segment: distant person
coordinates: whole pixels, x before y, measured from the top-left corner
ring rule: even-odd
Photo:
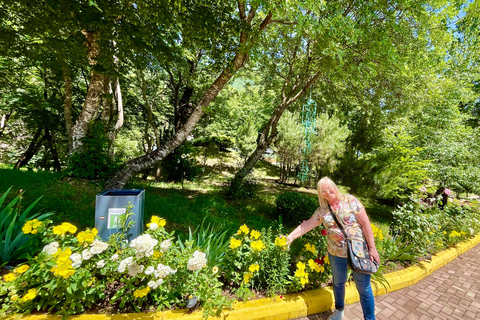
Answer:
[[[336,224],[334,219],[330,213],[329,205],[337,217],[337,220],[342,223],[345,230],[351,239],[363,240],[365,238],[368,244],[368,248],[371,259],[380,263],[379,255],[376,248],[373,234],[369,219],[361,202],[352,195],[342,194],[335,183],[327,177],[323,177],[318,183],[319,208],[315,211],[312,217],[301,224],[287,236],[287,243],[289,243],[305,234],[322,223],[327,231],[327,249],[330,263],[332,270],[333,284],[333,288],[335,300],[335,311],[329,316],[328,320],[338,320],[343,318],[345,303],[345,286],[347,279],[347,247],[344,235],[341,230]],[[354,273],[355,284],[358,291],[365,320],[370,320],[375,319],[375,311],[374,298],[370,281],[372,276],[368,274]]]

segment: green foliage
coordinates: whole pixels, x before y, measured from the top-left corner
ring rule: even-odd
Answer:
[[[166,157],[164,161],[162,161],[162,167],[165,172],[167,177],[167,181],[182,182],[186,180],[189,181],[194,181],[198,176],[201,172],[201,168],[197,165],[195,159],[190,156],[193,150],[192,143],[186,142],[179,147],[173,152]]]
[[[286,182],[292,173],[299,164],[302,158],[302,149],[304,146],[304,135],[302,126],[299,120],[298,114],[294,114],[286,111],[278,123],[278,130],[279,132],[274,143],[274,147],[281,170],[279,180],[282,182]]]
[[[391,227],[391,235],[405,246],[411,246],[410,252],[420,256],[433,254],[480,232],[480,225],[478,221],[480,217],[480,212],[479,207],[469,203],[462,203],[466,208],[460,215],[457,208],[451,208],[459,205],[450,203],[443,211],[436,204],[430,205],[424,202],[415,195],[412,195],[407,203],[393,212],[393,221]]]
[[[256,230],[251,230],[244,224],[230,239],[226,254],[224,265],[224,275],[226,282],[232,285],[261,290],[268,290],[269,294],[274,294],[285,292],[289,284],[288,275],[289,275],[290,255],[289,255],[285,237],[281,236],[283,229],[280,224],[275,232],[271,228],[264,229],[260,232]],[[240,292],[247,291],[244,289],[240,289]]]
[[[375,149],[369,154],[365,156],[365,160],[373,175],[373,180],[376,186],[375,190],[380,198],[390,199],[395,198],[404,199],[415,190],[417,190],[428,176],[426,168],[429,161],[420,159],[418,156],[422,149],[414,147],[412,143],[413,138],[402,132],[396,132],[387,128],[385,136],[385,142],[383,146]]]
[[[129,232],[133,226],[136,222],[131,219],[134,214],[133,210],[133,206],[130,201],[126,207],[125,213],[120,215],[119,219],[120,229],[119,231],[111,235],[108,240],[109,245],[113,247],[116,251],[120,251],[131,238],[131,233],[129,236]]]
[[[397,262],[412,261],[416,258],[416,254],[413,244],[409,245],[403,245],[397,236],[395,237],[387,237],[379,244],[377,240],[377,249],[379,250],[381,261],[381,265],[386,265],[390,262],[396,261]]]
[[[99,123],[95,123],[90,128],[86,136],[82,140],[82,145],[81,150],[72,154],[69,159],[66,171],[69,175],[79,178],[91,180],[100,179],[106,179],[112,175],[119,168],[119,164],[109,156],[110,140],[106,137],[103,124]]]
[[[187,241],[193,244],[193,246],[199,249],[206,254],[209,267],[222,266],[224,262],[225,251],[229,244],[229,240],[227,236],[228,230],[221,231],[219,228],[211,224],[205,224],[206,217],[204,218],[201,224],[196,227],[194,231],[189,227],[188,238],[181,235],[178,236],[178,243],[181,250],[185,250],[187,247]]]
[[[204,318],[219,314],[224,307],[229,307],[231,303],[227,297],[222,296],[218,268],[206,267],[206,256],[198,248],[193,246],[193,241],[186,241],[182,251],[177,243],[173,242],[173,232],[169,233],[164,229],[165,220],[154,216],[149,225],[149,229],[120,250],[100,240],[95,229],[83,231],[77,234],[77,228],[68,223],[46,228],[40,237],[46,246],[37,256],[29,258],[29,263],[16,269],[7,276],[0,286],[0,297],[7,312],[30,312],[34,310],[45,310],[54,311],[58,314],[67,315],[84,312],[103,299],[108,299],[109,303],[118,308],[138,311],[147,305],[154,305],[161,309],[185,306],[185,297],[194,295],[202,305]]]
[[[289,226],[295,226],[300,224],[301,222],[310,218],[315,210],[318,208],[318,198],[300,193],[296,192],[283,192],[278,196],[275,204],[276,206],[276,212],[277,216],[282,216],[282,220],[286,222],[284,223]]]
[[[294,258],[293,263],[295,266],[294,275],[290,276],[291,282],[289,290],[294,292],[311,289],[318,289],[326,286],[330,280],[331,276],[331,268],[329,262],[327,251],[327,243],[326,232],[323,227],[318,227],[311,231],[307,234],[293,243],[291,249],[291,254]]]
[[[250,199],[255,198],[259,191],[259,186],[257,182],[250,178],[239,181],[230,180],[229,187],[227,191],[227,196],[233,199]]]
[[[2,208],[2,206],[11,189],[11,186],[0,198],[0,237],[1,241],[0,252],[0,266],[10,263],[17,263],[35,254],[39,249],[38,239],[33,238],[28,235],[30,233],[36,233],[43,228],[43,221],[54,213],[32,213],[32,211],[41,198],[39,198],[24,210],[21,203],[23,196],[23,192]],[[26,223],[30,226],[25,227]]]

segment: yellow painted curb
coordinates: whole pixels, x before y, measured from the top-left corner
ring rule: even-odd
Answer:
[[[209,317],[209,319],[224,320],[285,320],[320,313],[333,309],[334,305],[333,291],[331,287],[308,291],[296,294],[291,294],[273,298],[254,300],[235,304],[231,310],[225,310],[220,317]],[[474,247],[480,243],[480,233],[477,236],[439,253],[432,257],[430,262],[422,262],[418,265],[384,275],[391,286],[385,288],[379,283],[372,281],[372,288],[375,296],[398,290],[413,285],[424,278],[453,260],[463,253]],[[171,310],[162,312],[117,314],[113,315],[100,314],[86,314],[67,317],[74,320],[202,320],[202,311],[191,312],[187,310]],[[45,314],[41,315],[20,315],[10,316],[7,320],[59,320],[63,317]],[[345,303],[350,304],[360,301],[354,282],[348,282],[346,289]]]

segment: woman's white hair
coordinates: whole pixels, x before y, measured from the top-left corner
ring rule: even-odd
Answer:
[[[322,191],[325,186],[328,185],[332,186],[336,195],[338,199],[342,199],[345,195],[340,191],[338,187],[331,179],[327,177],[324,177],[319,180],[317,187],[319,202],[320,207],[324,210],[329,210],[327,200],[324,199],[322,195]]]

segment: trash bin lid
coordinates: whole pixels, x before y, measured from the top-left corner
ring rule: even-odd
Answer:
[[[101,195],[108,196],[135,196],[140,194],[144,189],[108,189],[99,194]]]

